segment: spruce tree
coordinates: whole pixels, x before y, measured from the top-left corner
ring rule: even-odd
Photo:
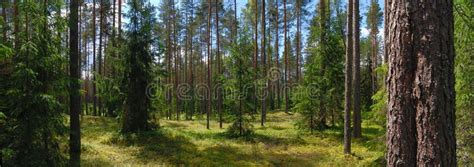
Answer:
[[[127,25],[126,40],[127,38],[125,58],[125,82],[126,86],[124,91],[126,95],[125,108],[123,115],[122,133],[130,133],[150,130],[151,127],[148,122],[149,113],[152,109],[152,104],[151,100],[146,93],[147,86],[153,82],[155,75],[152,70],[155,65],[155,58],[159,55],[153,47],[158,47],[155,45],[157,39],[152,32],[152,27],[156,24],[155,9],[147,0],[133,0],[129,2],[130,9],[126,16],[131,20]]]

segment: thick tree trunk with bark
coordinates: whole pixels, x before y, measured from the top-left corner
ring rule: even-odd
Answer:
[[[72,0],[70,4],[70,16],[69,20],[70,34],[70,59],[69,59],[71,83],[70,84],[70,141],[69,147],[70,147],[69,154],[70,152],[70,166],[76,167],[80,167],[81,142],[80,135],[80,122],[79,117],[81,110],[80,84],[79,79],[81,78],[80,65],[79,48],[78,23],[78,10],[79,4],[78,0]]]
[[[389,92],[389,100],[387,118],[387,166],[456,166],[456,148],[454,120],[454,100],[455,96],[454,89],[454,53],[452,1],[411,1],[403,3],[401,1],[387,0],[385,11],[386,26],[385,31],[386,55],[389,59],[389,70],[387,87]]]

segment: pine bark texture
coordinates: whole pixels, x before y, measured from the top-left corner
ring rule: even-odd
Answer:
[[[454,104],[455,95],[454,88],[454,50],[452,1],[405,1],[387,0],[385,6],[386,34],[385,38],[386,54],[389,59],[389,71],[387,83],[389,99],[387,118],[387,166],[456,166],[456,148],[454,118],[455,109]]]

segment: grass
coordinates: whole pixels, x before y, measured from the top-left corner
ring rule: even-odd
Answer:
[[[116,119],[109,118],[84,116],[82,122],[82,160],[83,166],[382,166],[383,154],[383,141],[379,138],[383,134],[382,127],[367,123],[363,123],[364,138],[353,141],[352,148],[353,155],[346,155],[342,154],[343,147],[342,128],[332,128],[325,131],[312,134],[304,134],[295,129],[293,125],[298,115],[291,115],[281,112],[268,114],[266,126],[262,127],[255,121],[254,126],[255,132],[253,136],[245,138],[228,138],[224,133],[226,128],[230,124],[224,124],[224,128],[220,129],[217,122],[212,121],[210,130],[206,129],[205,120],[183,121],[160,120],[161,128],[157,130],[136,135],[122,136],[118,134],[119,126]]]

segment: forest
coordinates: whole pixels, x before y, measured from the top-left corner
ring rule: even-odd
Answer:
[[[401,1],[397,0],[121,0],[0,0],[0,167],[111,166],[391,166],[474,166],[474,0]]]

